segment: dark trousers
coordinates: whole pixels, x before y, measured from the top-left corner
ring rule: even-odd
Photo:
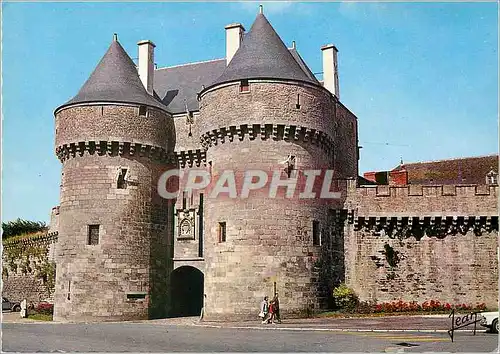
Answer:
[[[275,309],[274,312],[274,319],[275,319],[279,322],[281,322],[280,312],[279,309]]]

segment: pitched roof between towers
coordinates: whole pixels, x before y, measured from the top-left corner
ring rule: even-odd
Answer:
[[[226,59],[219,59],[206,61],[156,69],[154,76],[154,84],[155,92],[162,98],[162,102],[167,106],[169,111],[174,114],[186,112],[186,106],[189,111],[195,111],[199,110],[199,103],[197,99],[197,94],[202,90],[202,86],[209,87],[220,77],[226,68]],[[316,81],[316,78],[298,53],[293,47],[288,49],[303,71],[310,79]]]
[[[105,54],[88,79],[75,97],[57,108],[56,112],[64,107],[82,103],[102,102],[119,103],[128,103],[151,106],[160,109],[164,111],[168,111],[167,107],[158,99],[147,93],[140,79],[135,65],[131,59],[120,44],[115,38]]]
[[[303,81],[319,85],[319,83],[314,77],[307,74],[282,41],[271,25],[263,14],[259,12],[248,34],[245,35],[241,44],[231,61],[223,73],[212,85],[245,79],[257,78],[280,79]]]

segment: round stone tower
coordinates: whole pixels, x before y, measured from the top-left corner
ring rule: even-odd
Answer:
[[[221,178],[234,172],[238,195],[234,199],[228,193],[212,194],[206,199],[205,238],[205,318],[212,319],[249,315],[254,318],[263,295],[273,296],[275,291],[279,293],[281,309],[284,313],[296,313],[320,306],[325,298],[320,289],[317,264],[328,227],[330,210],[341,204],[340,200],[321,201],[317,198],[300,198],[300,193],[304,191],[306,170],[324,170],[333,168],[333,149],[335,98],[316,79],[303,63],[297,52],[286,47],[262,13],[260,13],[220,78],[200,93],[200,127],[214,184]],[[249,191],[248,196],[240,192],[249,170],[265,171],[268,176],[266,187]],[[273,181],[279,183],[276,177],[283,180],[298,178],[297,188],[283,186],[278,188],[275,197],[270,192]],[[256,185],[266,177],[261,176],[251,179]]]
[[[167,167],[165,162],[174,145],[173,122],[165,106],[144,88],[134,64],[115,37],[108,50],[77,95],[68,102],[55,110],[56,130],[56,153],[62,164],[62,170],[54,313],[55,320],[94,321],[144,319],[165,316],[167,311],[167,282],[170,264],[169,203],[157,195],[157,180]]]

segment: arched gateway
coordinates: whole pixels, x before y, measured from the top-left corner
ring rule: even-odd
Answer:
[[[200,315],[203,304],[204,274],[201,271],[194,267],[188,266],[181,266],[173,271],[171,277],[172,300],[171,313],[172,317],[191,316],[195,316]]]

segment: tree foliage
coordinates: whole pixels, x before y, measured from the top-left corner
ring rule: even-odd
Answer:
[[[38,232],[43,231],[47,231],[47,226],[45,222],[39,221],[31,221],[18,218],[17,220],[6,222],[2,222],[2,239],[4,240],[14,236],[25,234]]]

